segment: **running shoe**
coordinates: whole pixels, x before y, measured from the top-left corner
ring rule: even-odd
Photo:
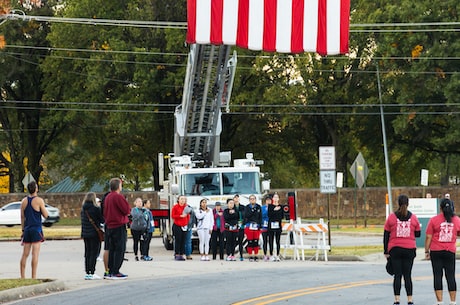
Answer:
[[[84,279],[87,280],[91,280],[92,279],[92,275],[90,274],[85,274]]]
[[[104,273],[103,278],[106,279],[110,279],[112,275],[107,271],[105,272]]]
[[[96,274],[92,274],[92,280],[101,280],[102,278]]]
[[[113,275],[109,278],[112,280],[118,280],[127,279],[127,275],[120,273],[116,273],[118,274],[111,274]]]

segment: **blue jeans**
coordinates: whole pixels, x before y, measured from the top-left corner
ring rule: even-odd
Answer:
[[[190,256],[192,252],[192,229],[188,229],[187,232],[185,244],[185,254],[186,256]]]

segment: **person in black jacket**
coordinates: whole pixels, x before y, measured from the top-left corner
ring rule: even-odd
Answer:
[[[235,207],[233,199],[229,198],[227,200],[227,207],[224,211],[225,228],[226,248],[227,256],[226,261],[235,261],[236,259],[234,255],[235,251],[236,243],[237,236],[239,231],[238,223],[239,219],[239,215]]]
[[[275,193],[272,199],[272,204],[268,206],[268,230],[269,244],[269,248],[271,259],[271,261],[280,261],[279,254],[280,256],[280,240],[282,228],[282,221],[284,214],[283,210],[279,202],[279,194]],[[276,254],[277,255],[273,256],[274,241],[276,241]]]
[[[244,216],[245,229],[244,230],[248,243],[247,249],[249,256],[250,254],[249,261],[258,261],[259,241],[261,230],[260,232],[262,221],[262,212],[261,207],[256,201],[256,196],[252,194],[249,197],[250,204],[246,206]]]
[[[235,209],[237,211],[239,219],[238,220],[238,225],[239,229],[237,235],[237,239],[236,241],[238,245],[240,257],[240,261],[244,260],[243,256],[243,252],[244,236],[245,235],[244,230],[244,222],[243,224],[245,206],[241,204],[240,203],[240,199],[238,194],[235,194],[233,198]]]
[[[81,236],[84,241],[85,250],[84,254],[85,260],[85,272],[86,270],[85,280],[90,280],[101,279],[101,277],[96,274],[95,275],[96,261],[101,249],[101,242],[97,233],[95,226],[100,226],[104,221],[100,207],[97,203],[95,192],[90,192],[86,194],[82,204],[81,217]]]

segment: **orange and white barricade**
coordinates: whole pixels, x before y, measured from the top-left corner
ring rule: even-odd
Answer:
[[[330,246],[326,244],[326,233],[328,232],[328,228],[323,219],[319,219],[319,223],[308,223],[302,224],[299,216],[295,224],[292,219],[290,222],[283,225],[283,231],[286,231],[288,233],[286,239],[285,244],[280,247],[284,249],[283,256],[286,257],[286,249],[293,249],[293,260],[305,260],[305,250],[310,249],[316,249],[315,259],[318,260],[319,253],[322,251],[325,261],[327,261],[327,251],[330,250]],[[304,244],[304,235],[311,234],[316,234],[317,234],[316,244],[312,245]],[[292,235],[293,243],[291,243],[290,235]],[[299,250],[301,253],[301,259],[300,257]]]

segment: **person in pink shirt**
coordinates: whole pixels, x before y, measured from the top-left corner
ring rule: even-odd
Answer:
[[[411,275],[414,260],[416,256],[416,243],[415,238],[421,236],[421,228],[420,223],[416,215],[408,211],[409,199],[405,194],[398,197],[398,203],[399,207],[397,211],[389,215],[384,227],[384,254],[387,259],[391,258],[394,275],[393,285],[394,299],[394,305],[400,305],[401,278],[404,277],[404,283],[407,295],[408,305],[413,305],[413,287]]]
[[[457,288],[455,276],[456,252],[456,245],[457,237],[460,233],[460,218],[454,214],[453,203],[449,198],[442,198],[440,206],[442,212],[429,220],[426,230],[425,249],[425,254],[426,258],[431,260],[434,279],[434,287],[437,304],[443,304],[443,273],[445,274],[450,298],[450,305],[456,305],[456,292]]]

